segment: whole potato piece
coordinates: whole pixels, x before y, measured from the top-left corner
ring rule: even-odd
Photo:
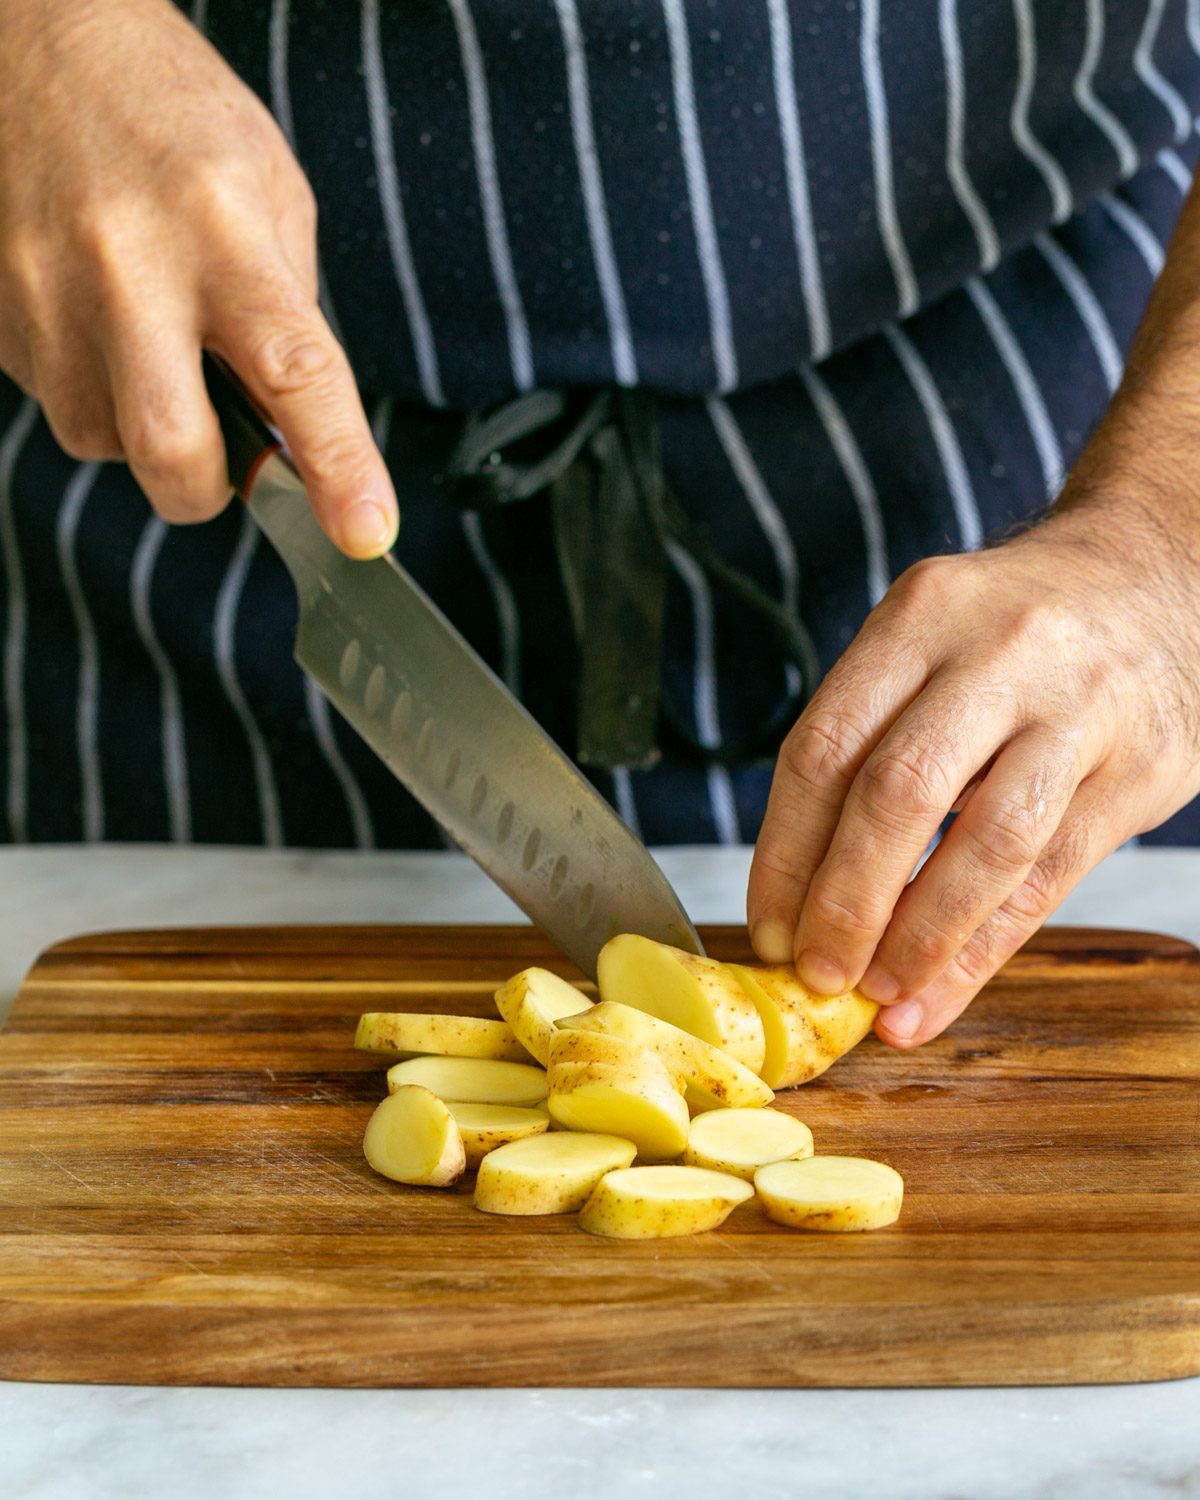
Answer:
[[[392,1180],[412,1185],[445,1186],[457,1180],[465,1170],[466,1160],[463,1140],[453,1116],[443,1101],[422,1086],[406,1086],[395,1091],[379,1104],[367,1125],[363,1142],[364,1156],[375,1171]]]
[[[681,1236],[710,1230],[720,1225],[735,1206],[753,1196],[754,1189],[739,1177],[689,1166],[645,1166],[613,1171],[600,1180],[581,1212],[580,1227],[597,1235],[620,1238],[656,1238]]]
[[[495,1002],[498,1010],[517,1038],[533,1058],[544,1066],[548,1064],[548,1050],[555,1020],[590,1008],[593,1002],[564,979],[545,969],[532,967],[515,975],[495,992]]]
[[[489,1059],[437,1056],[422,1056],[395,1064],[387,1070],[388,1087],[391,1092],[404,1085],[419,1084],[445,1100],[533,1107],[545,1101],[547,1093],[547,1074],[537,1066]]]
[[[629,1166],[637,1151],[632,1142],[607,1135],[564,1132],[536,1136],[497,1148],[482,1159],[477,1176],[474,1207],[490,1214],[535,1215],[574,1212],[580,1208],[604,1174],[616,1168]]]
[[[503,1021],[480,1017],[400,1012],[363,1013],[358,1024],[354,1046],[377,1055],[398,1058],[430,1054],[524,1062],[530,1062],[530,1055]]]
[[[475,1170],[488,1153],[511,1142],[542,1134],[550,1127],[549,1112],[543,1106],[525,1107],[454,1101],[448,1101],[447,1107],[455,1119],[463,1139],[467,1170]]]
[[[778,1110],[752,1109],[718,1109],[698,1115],[690,1124],[688,1144],[682,1159],[685,1164],[730,1173],[752,1182],[757,1169],[773,1162],[807,1157],[813,1155],[813,1136],[807,1125]]]
[[[892,1167],[866,1158],[838,1156],[814,1156],[804,1160],[780,1162],[762,1167],[754,1175],[754,1186],[767,1216],[782,1225],[811,1230],[842,1232],[875,1229],[893,1223],[899,1215],[903,1197],[903,1178]]]

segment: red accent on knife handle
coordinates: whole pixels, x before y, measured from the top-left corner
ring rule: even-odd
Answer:
[[[282,445],[266,425],[232,375],[217,358],[206,352],[203,356],[203,371],[209,396],[219,421],[225,446],[229,481],[244,500],[248,495],[258,470],[264,460]]]

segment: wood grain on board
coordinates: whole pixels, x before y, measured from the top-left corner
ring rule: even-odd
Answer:
[[[1200,954],[1185,942],[1146,934],[1051,928],[1015,957],[947,1036],[907,1056],[868,1041],[816,1083],[780,1095],[779,1104],[811,1124],[819,1151],[877,1156],[902,1171],[908,1188],[900,1223],[871,1235],[810,1235],[771,1225],[750,1202],[712,1234],[655,1242],[607,1242],[580,1232],[571,1216],[503,1220],[472,1209],[469,1180],[450,1190],[404,1188],[373,1175],[360,1153],[363,1127],[385,1088],[382,1062],[353,1050],[354,1023],[361,1010],[422,1009],[492,1015],[491,992],[511,972],[532,962],[573,973],[532,928],[432,927],[235,929],[106,934],[59,944],[35,964],[0,1036],[0,1376],[13,1379],[244,1385],[560,1385],[851,1386],[1093,1382],[1154,1379],[1200,1373]],[[705,944],[716,957],[750,958],[741,929],[707,928]]]

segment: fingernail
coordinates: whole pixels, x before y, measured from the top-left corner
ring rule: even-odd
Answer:
[[[871,962],[858,985],[859,991],[869,999],[879,1004],[888,1005],[897,999],[901,992],[902,985],[879,964]]]
[[[783,921],[767,918],[756,923],[752,932],[752,945],[761,962],[773,965],[783,965],[792,963],[794,932]]]
[[[821,994],[841,994],[848,988],[844,971],[834,962],[810,949],[801,954],[796,966],[799,978],[809,989]]]
[[[898,1040],[909,1040],[918,1032],[924,1022],[924,1009],[919,1001],[910,999],[887,1009],[882,1018],[882,1024],[890,1035]]]
[[[382,506],[373,501],[363,501],[352,506],[341,518],[339,530],[342,548],[352,555],[365,558],[377,556],[389,547],[394,538],[395,528],[391,519]]]

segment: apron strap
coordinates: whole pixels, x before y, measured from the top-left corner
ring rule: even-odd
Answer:
[[[818,656],[802,620],[725,559],[701,528],[694,524],[667,483],[661,461],[655,396],[642,390],[606,390],[590,393],[539,389],[468,418],[443,473],[443,491],[460,509],[481,510],[548,495],[557,553],[580,659],[577,755],[580,762],[607,769],[647,767],[660,757],[656,741],[660,715],[700,758],[733,762],[769,748],[811,695],[819,679]],[[767,722],[715,746],[700,744],[691,728],[661,695],[662,637],[669,552],[674,547],[691,558],[714,587],[739,600],[754,615],[783,658],[795,668],[800,688]]]

